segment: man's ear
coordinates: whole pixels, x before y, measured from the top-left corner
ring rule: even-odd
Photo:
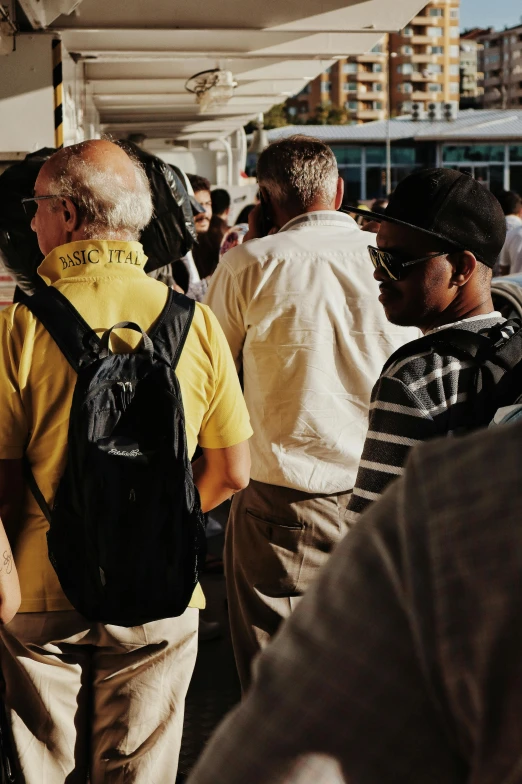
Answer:
[[[77,207],[71,200],[66,197],[64,197],[61,202],[62,213],[66,230],[72,232],[78,229],[81,222],[79,212]]]
[[[344,181],[339,175],[337,183],[337,188],[335,200],[335,210],[338,211],[342,204],[344,193]]]
[[[448,259],[452,265],[453,271],[451,281],[453,285],[462,286],[466,284],[473,274],[477,265],[477,258],[469,251],[464,251],[460,252],[456,252],[448,255]]]

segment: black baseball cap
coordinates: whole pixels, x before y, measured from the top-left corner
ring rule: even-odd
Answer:
[[[485,186],[469,175],[459,171],[445,168],[435,168],[416,171],[401,181],[391,196],[386,210],[382,213],[348,207],[347,212],[359,214],[368,220],[386,221],[412,228],[439,239],[457,250],[467,250],[473,253],[477,259],[489,267],[493,267],[505,242],[506,232],[505,216],[498,200]]]

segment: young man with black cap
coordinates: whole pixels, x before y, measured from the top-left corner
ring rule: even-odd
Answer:
[[[372,392],[368,432],[354,489],[348,508],[348,519],[353,524],[370,503],[378,498],[390,481],[401,474],[409,450],[416,442],[465,430],[473,400],[475,365],[454,348],[441,332],[449,328],[479,333],[502,321],[502,315],[494,310],[490,289],[492,270],[504,243],[506,231],[505,217],[498,201],[486,188],[469,176],[451,169],[430,169],[413,173],[399,184],[384,215],[370,216],[380,222],[376,248],[369,248],[380,290],[379,299],[390,322],[397,325],[419,327],[426,336],[434,336],[430,346],[423,337],[408,344],[408,355],[401,350],[387,362]]]

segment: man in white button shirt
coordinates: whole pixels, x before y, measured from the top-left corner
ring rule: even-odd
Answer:
[[[238,369],[243,371],[245,395],[254,432],[251,442],[252,466],[250,486],[235,497],[228,526],[225,555],[230,622],[236,660],[243,690],[249,684],[251,659],[265,646],[318,573],[335,544],[346,534],[345,512],[364,443],[371,390],[387,358],[397,347],[418,336],[418,332],[389,324],[380,303],[367,247],[373,236],[361,231],[353,219],[338,211],[344,191],[332,150],[320,141],[304,136],[295,136],[272,143],[259,158],[257,172],[263,204],[252,215],[250,227],[256,238],[225,253],[212,279],[206,300],[217,316],[229,342]]]
[[[515,191],[504,191],[498,195],[498,199],[501,205],[506,218],[506,225],[507,231],[506,240],[498,261],[494,269],[494,275],[504,275],[522,272],[522,199]]]

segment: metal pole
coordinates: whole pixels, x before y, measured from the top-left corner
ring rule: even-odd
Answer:
[[[386,131],[386,196],[392,191],[391,181],[391,141],[390,134],[391,130],[390,126],[391,112],[391,60],[390,41],[388,37],[387,56],[387,108]]]

